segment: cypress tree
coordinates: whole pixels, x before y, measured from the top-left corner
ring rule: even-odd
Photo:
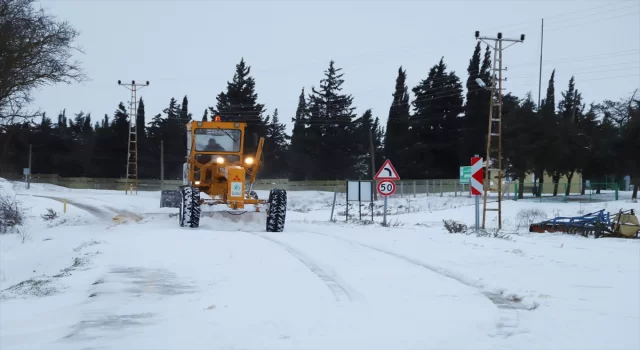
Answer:
[[[555,70],[554,68],[549,80],[545,99],[543,99],[537,113],[537,121],[532,127],[529,132],[534,135],[531,147],[533,151],[532,158],[532,166],[534,170],[534,174],[537,184],[536,186],[537,190],[536,196],[541,196],[544,184],[544,175],[545,171],[551,170],[553,160],[551,159],[553,150],[551,143],[556,135],[549,135],[549,131],[556,126],[557,122],[555,115],[555,91],[554,84]]]
[[[393,94],[393,100],[389,110],[384,141],[384,157],[393,161],[398,172],[406,174],[405,167],[407,161],[406,157],[408,148],[411,146],[408,142],[407,135],[409,131],[409,117],[410,113],[409,96],[408,88],[406,84],[407,72],[400,67],[398,70],[398,75],[396,79],[395,90]]]
[[[467,92],[461,129],[460,164],[462,166],[469,164],[470,159],[473,155],[479,154],[486,158],[486,144],[487,128],[489,108],[490,91],[479,86],[476,80],[481,79],[489,88],[491,83],[491,78],[489,73],[490,65],[491,53],[488,47],[485,52],[484,58],[481,66],[481,59],[480,55],[481,51],[480,42],[478,42],[475,48],[467,69],[468,77],[466,83]]]

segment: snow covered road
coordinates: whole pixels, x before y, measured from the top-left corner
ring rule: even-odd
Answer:
[[[110,229],[107,237],[80,242],[88,233],[76,229],[52,240],[64,239],[69,241],[68,252],[79,247],[77,255],[84,260],[69,275],[58,279],[57,284],[65,286],[64,294],[52,294],[48,304],[33,308],[33,300],[14,299],[3,302],[3,312],[30,310],[23,316],[30,326],[16,328],[15,318],[2,318],[2,348],[29,348],[25,342],[25,335],[33,348],[80,349],[91,347],[119,349],[124,347],[161,349],[190,348],[269,348],[290,349],[313,348],[419,348],[458,349],[473,340],[477,348],[492,349],[500,347],[490,335],[505,335],[500,310],[478,291],[456,281],[389,255],[313,233],[289,232],[281,234],[196,230],[166,228],[176,221],[168,218],[139,225],[121,225]],[[460,337],[460,329],[465,329],[465,337]]]
[[[124,195],[92,193],[38,193],[52,198],[23,196],[37,211],[67,198],[68,214],[46,227],[32,226],[33,240],[23,244],[9,236],[0,236],[0,349],[464,349],[635,349],[639,348],[640,301],[620,297],[620,293],[639,294],[640,248],[637,241],[606,239],[596,240],[564,235],[524,235],[508,240],[442,233],[422,222],[418,226],[390,228],[316,220],[312,213],[289,212],[285,233],[266,233],[261,223],[221,222],[205,216],[199,229],[179,228],[177,219],[157,208],[157,199],[146,194],[115,202]],[[109,221],[106,213],[139,216],[142,220]],[[429,221],[437,224],[438,218],[425,213]]]

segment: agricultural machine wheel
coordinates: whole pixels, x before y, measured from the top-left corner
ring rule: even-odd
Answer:
[[[605,227],[604,229],[603,225],[597,224],[596,224],[594,228],[594,239],[597,239],[603,236],[604,236]]]
[[[180,191],[181,197],[179,217],[179,223],[181,227],[188,227],[195,228],[199,227],[200,213],[201,210],[200,205],[200,191],[198,188],[188,187],[183,187]]]
[[[580,232],[583,237],[588,238],[589,234],[589,229],[585,228],[581,228],[581,231]]]
[[[283,189],[271,189],[269,196],[267,213],[266,228],[266,232],[282,232],[284,228],[286,215],[287,195],[286,191]]]

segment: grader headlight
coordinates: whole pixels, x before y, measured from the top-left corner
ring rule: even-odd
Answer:
[[[244,160],[247,165],[252,165],[254,161],[255,160],[251,157],[246,157],[248,158],[244,158],[246,159]]]
[[[216,162],[219,164],[223,164],[225,160],[224,159],[223,157],[217,157]]]

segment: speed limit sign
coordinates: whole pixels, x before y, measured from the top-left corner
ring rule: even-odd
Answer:
[[[379,182],[377,186],[377,190],[380,195],[385,196],[389,196],[393,194],[396,190],[396,185],[393,181],[389,180],[384,180],[380,182]]]

